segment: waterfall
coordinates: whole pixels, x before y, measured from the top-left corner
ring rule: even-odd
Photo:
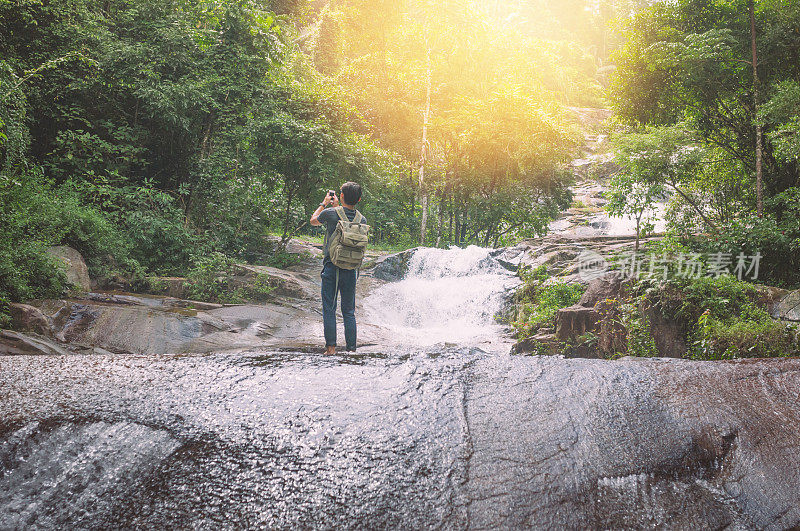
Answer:
[[[419,248],[409,261],[408,272],[403,280],[378,287],[365,301],[365,309],[371,321],[385,327],[399,343],[420,346],[448,343],[473,346],[497,342],[502,328],[495,320],[495,316],[503,307],[509,288],[518,284],[516,276],[505,269],[491,255],[492,250],[475,246],[462,249],[454,246],[449,249]]]

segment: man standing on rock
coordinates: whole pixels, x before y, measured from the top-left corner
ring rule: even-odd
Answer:
[[[360,201],[362,193],[361,186],[354,182],[346,182],[340,189],[343,209],[339,209],[339,199],[333,191],[329,192],[311,217],[310,222],[312,226],[326,225],[322,278],[322,296],[324,333],[326,345],[326,354],[335,354],[337,337],[336,322],[336,306],[337,290],[341,296],[341,308],[345,332],[346,351],[356,351],[355,292],[358,269],[347,269],[334,265],[329,254],[330,240],[343,214],[349,222],[365,223],[365,217],[355,209],[355,205]]]

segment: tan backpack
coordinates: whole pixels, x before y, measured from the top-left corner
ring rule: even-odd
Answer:
[[[329,257],[334,265],[342,269],[351,270],[359,268],[363,261],[368,240],[370,226],[364,223],[364,216],[356,210],[356,214],[352,222],[348,220],[343,207],[334,208],[340,218],[335,229],[330,238],[328,246]]]

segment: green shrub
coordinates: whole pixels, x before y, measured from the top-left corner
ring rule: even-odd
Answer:
[[[264,273],[259,273],[253,282],[245,287],[245,294],[248,299],[253,301],[262,302],[268,299],[275,288],[270,276]]]
[[[196,257],[193,265],[187,274],[189,298],[204,301],[214,302],[235,303],[243,302],[245,298],[240,288],[234,288],[231,284],[230,280],[234,273],[235,261],[219,252],[213,252],[208,254]]]
[[[747,316],[740,320],[715,318],[709,309],[700,316],[695,328],[691,334],[692,338],[690,356],[695,359],[711,360],[750,357],[774,357],[796,355],[800,352],[795,337],[790,329],[783,323],[771,319],[766,313]]]
[[[520,271],[524,284],[519,293],[517,303],[517,314],[511,323],[518,338],[530,337],[538,328],[554,322],[558,309],[575,304],[579,300],[585,289],[582,285],[563,282],[545,283],[547,278],[546,268],[542,266],[535,269],[528,269]]]
[[[128,260],[126,249],[113,225],[96,209],[81,204],[77,195],[70,187],[55,187],[45,179],[39,168],[32,168],[21,174],[13,176],[6,174],[0,175],[0,201],[5,206],[0,221],[0,300],[7,302],[58,296],[66,289],[66,278],[59,263],[45,252],[48,247],[62,244],[75,247],[84,257],[92,275],[98,276],[107,270],[107,265],[113,261],[124,263]]]
[[[657,357],[659,354],[652,332],[650,322],[647,316],[641,309],[640,304],[621,304],[620,321],[626,332],[626,355],[641,357]]]
[[[187,276],[188,286],[187,293],[190,298],[196,300],[223,303],[242,303],[248,300],[257,301],[264,301],[269,297],[274,289],[273,281],[269,275],[264,273],[257,274],[254,279],[242,279],[236,275],[236,265],[233,259],[219,252],[214,252],[194,258],[194,263]]]
[[[284,250],[278,249],[269,254],[265,262],[265,265],[281,269],[286,269],[301,262],[302,258],[302,255],[295,253],[290,253]]]
[[[688,245],[697,252],[708,254],[719,253],[728,253],[735,259],[742,252],[748,257],[760,252],[761,256],[758,279],[752,279],[752,272],[746,279],[782,286],[791,287],[800,285],[800,186],[770,199],[769,203],[784,211],[783,218],[780,222],[770,217],[735,220],[720,228],[720,232],[709,237],[688,239]]]
[[[644,307],[652,307],[668,317],[677,316],[687,324],[689,349],[688,357],[707,360],[752,357],[771,357],[798,354],[797,340],[784,323],[773,320],[761,305],[757,288],[752,284],[737,279],[729,274],[717,278],[705,277],[694,279],[673,280],[668,282],[640,281],[635,289],[639,293]],[[650,348],[633,340],[633,347],[647,352]],[[639,311],[639,319],[644,319]]]

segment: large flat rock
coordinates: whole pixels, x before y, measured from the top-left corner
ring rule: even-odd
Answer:
[[[0,527],[290,527],[511,529],[516,528],[682,528],[783,529],[800,524],[800,360],[789,359],[706,362],[661,359],[581,360],[546,357],[490,356],[478,351],[440,349],[429,353],[396,353],[327,357],[297,352],[256,352],[238,355],[130,356],[0,356]],[[79,482],[84,473],[99,480]]]

